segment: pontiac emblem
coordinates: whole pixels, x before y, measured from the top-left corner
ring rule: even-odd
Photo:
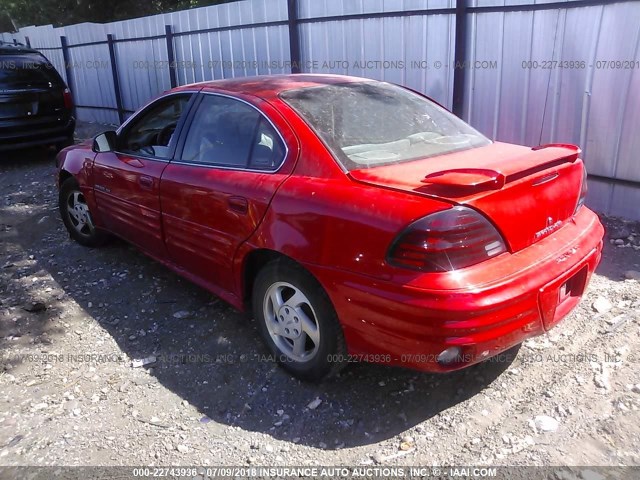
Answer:
[[[554,223],[553,217],[547,217],[546,222],[546,226],[542,229],[535,233],[534,237],[537,240],[550,233],[558,228],[562,225],[562,221],[559,220]]]

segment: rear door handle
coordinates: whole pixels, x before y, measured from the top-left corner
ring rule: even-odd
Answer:
[[[228,199],[228,204],[230,209],[239,213],[246,214],[248,211],[248,202],[245,197],[237,196],[230,196]]]
[[[146,188],[153,188],[153,177],[151,177],[146,175],[142,175],[139,177],[139,181],[140,185]]]

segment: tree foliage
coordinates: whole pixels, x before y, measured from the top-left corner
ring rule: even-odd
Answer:
[[[204,6],[225,3],[231,0],[85,0],[0,0],[0,31],[7,31],[30,25],[44,25],[51,24],[55,26],[60,26],[86,22],[102,23]]]

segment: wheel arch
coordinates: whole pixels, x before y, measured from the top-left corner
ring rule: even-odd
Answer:
[[[246,311],[251,311],[252,306],[251,301],[255,279],[261,269],[271,262],[280,261],[302,268],[309,275],[326,291],[319,279],[304,265],[295,259],[281,252],[267,248],[257,248],[248,252],[244,257],[242,262],[241,281],[241,301]]]
[[[281,366],[301,380],[316,382],[335,375],[348,364],[344,360],[348,351],[342,323],[333,302],[324,286],[314,274],[305,265],[278,251],[265,248],[251,250],[245,257],[243,272],[244,304],[253,310],[253,317],[258,324],[258,328],[268,348]],[[280,341],[274,339],[274,335],[281,339],[279,332],[274,334],[267,320],[267,311],[261,304],[273,285],[273,281],[292,282],[285,285],[295,290],[300,290],[308,307],[312,310],[306,313],[309,317],[306,322],[316,323],[316,335],[313,339],[313,356],[306,359],[302,357],[295,358],[296,352],[282,346]],[[293,334],[300,335],[295,328],[306,331],[302,317],[299,320],[289,308],[284,309],[290,321],[296,323]],[[303,337],[303,350],[307,349],[308,337]],[[253,296],[259,305],[251,305]],[[260,274],[261,269],[265,269],[266,278]],[[254,284],[259,279],[260,286]],[[281,315],[280,320],[286,321]]]
[[[301,265],[293,259],[275,250],[264,248],[258,248],[248,252],[244,257],[242,262],[241,283],[241,301],[247,311],[252,309],[251,300],[255,279],[260,270],[273,261],[282,260]]]
[[[58,187],[61,187],[62,185],[67,179],[72,178],[75,180],[75,178],[71,173],[64,169],[61,169],[58,175]]]

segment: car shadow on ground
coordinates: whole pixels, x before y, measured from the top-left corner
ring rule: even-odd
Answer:
[[[101,249],[85,249],[69,239],[56,212],[49,208],[56,203],[52,192],[46,195],[47,213],[22,217],[14,226],[17,234],[6,237],[8,252],[11,242],[25,257],[34,256],[31,266],[7,272],[8,290],[23,290],[26,300],[40,300],[44,293],[31,291],[23,278],[36,272],[51,275],[66,297],[73,300],[114,339],[129,359],[140,359],[155,355],[156,362],[146,366],[150,379],[195,407],[214,434],[219,425],[232,425],[245,430],[264,433],[274,438],[326,449],[337,449],[371,444],[403,433],[427,419],[441,414],[437,426],[450,427],[447,409],[476,395],[489,386],[510,366],[512,358],[488,362],[445,375],[435,375],[373,364],[351,364],[339,377],[320,384],[303,383],[286,374],[270,360],[253,323],[249,319],[207,292],[176,275],[123,242],[116,240]],[[55,347],[58,334],[56,322],[47,327],[46,321],[62,312],[55,298],[44,298],[48,308],[45,312],[29,314],[42,324],[30,333],[36,342],[44,334]],[[21,156],[0,166],[2,170],[24,168]],[[37,164],[52,165],[52,155],[33,160]]]
[[[69,240],[54,209],[55,196],[51,193],[46,195],[47,213],[24,218],[14,226],[16,234],[6,238],[27,256],[34,255],[32,266],[8,274],[15,288],[25,290],[23,302],[42,299],[42,292],[32,292],[24,281],[25,276],[34,272],[48,273],[64,291],[65,297],[73,300],[114,339],[130,360],[156,356],[155,364],[146,366],[149,378],[195,407],[214,432],[221,425],[232,425],[248,431],[262,432],[274,438],[326,449],[337,449],[371,444],[401,434],[429,418],[441,414],[438,425],[448,429],[447,408],[471,398],[494,382],[511,365],[509,360],[488,362],[445,375],[433,375],[392,367],[368,364],[352,364],[337,378],[317,385],[299,382],[274,365],[268,356],[255,327],[249,319],[210,294],[176,275],[123,242],[116,240],[102,249],[86,249]],[[47,319],[60,314],[60,307],[53,298],[45,298],[47,312],[28,314],[36,327],[20,334],[33,336],[35,342],[55,345],[59,332],[55,322],[47,326]],[[31,165],[46,166],[47,176],[53,173],[53,154],[40,152],[17,155],[1,166],[2,170],[26,168],[23,160],[28,157]],[[309,407],[316,398],[322,401],[315,409]],[[135,406],[144,414],[144,406]]]
[[[472,397],[489,385],[509,366],[510,361],[490,362],[445,375],[433,375],[392,367],[368,364],[351,364],[338,378],[319,384],[302,383],[290,376],[271,362],[252,321],[203,290],[174,274],[121,241],[115,241],[101,249],[86,249],[72,242],[59,227],[59,221],[55,212],[42,222],[27,221],[18,226],[20,247],[37,258],[34,270],[47,271],[64,290],[66,297],[74,300],[115,339],[120,349],[132,360],[156,355],[155,363],[144,368],[164,387],[198,409],[214,431],[218,423],[267,434],[274,438],[326,449],[335,449],[371,444],[397,435],[456,404]],[[53,231],[59,232],[43,247],[40,240]],[[53,252],[58,260],[54,266],[38,259],[48,259]],[[47,313],[59,311],[49,301]],[[316,398],[322,401],[315,409],[312,403]],[[51,340],[55,346],[55,333],[49,333]]]

